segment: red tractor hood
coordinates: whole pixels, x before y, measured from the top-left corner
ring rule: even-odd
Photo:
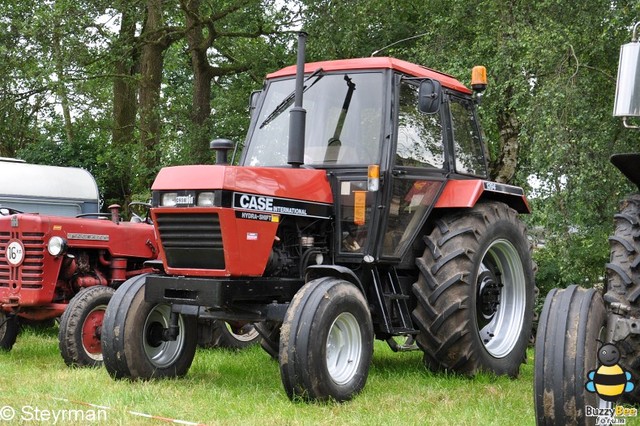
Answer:
[[[334,200],[325,170],[321,170],[298,168],[278,168],[235,166],[205,165],[189,165],[185,166],[166,167],[160,170],[152,186],[152,191],[191,190],[216,190],[220,189],[314,202],[331,204]]]

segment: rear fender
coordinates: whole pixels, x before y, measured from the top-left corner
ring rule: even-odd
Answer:
[[[435,208],[472,208],[481,199],[487,199],[504,202],[519,213],[531,214],[531,209],[522,188],[515,186],[482,180],[450,180],[446,184],[440,196],[435,205]]]
[[[625,154],[615,154],[611,156],[610,160],[613,165],[620,170],[626,178],[640,189],[640,153],[627,153]]]

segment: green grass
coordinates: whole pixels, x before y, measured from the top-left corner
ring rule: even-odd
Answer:
[[[23,331],[12,351],[0,354],[0,408],[9,406],[17,411],[16,418],[24,417],[23,406],[30,414],[36,408],[53,412],[64,410],[96,410],[75,402],[62,401],[58,398],[113,407],[105,413],[108,419],[97,424],[145,425],[165,423],[131,415],[130,411],[213,425],[401,425],[410,424],[467,425],[535,425],[532,391],[533,369],[531,351],[518,379],[481,375],[473,379],[429,372],[422,366],[421,352],[393,353],[384,342],[376,342],[369,378],[364,391],[351,402],[318,404],[291,403],[283,391],[277,363],[258,347],[240,352],[216,350],[199,350],[186,378],[145,382],[113,381],[104,369],[68,369],[58,352],[56,329],[41,331],[28,329]],[[25,421],[24,424],[52,424],[53,420],[46,422]],[[91,424],[83,421],[71,422],[65,420],[64,424]]]

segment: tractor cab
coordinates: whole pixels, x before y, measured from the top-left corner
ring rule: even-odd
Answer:
[[[476,115],[472,91],[450,76],[394,58],[364,58],[306,64],[303,90],[306,121],[302,167],[326,170],[331,184],[338,227],[334,250],[340,262],[361,261],[365,257],[396,262],[410,254],[409,250],[449,178],[488,178],[487,164],[481,130]],[[292,108],[295,88],[295,67],[289,67],[269,75],[256,107],[240,164],[246,166],[273,167],[288,167],[289,113]]]

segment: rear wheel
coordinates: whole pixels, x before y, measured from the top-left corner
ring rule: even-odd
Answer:
[[[10,351],[15,342],[16,342],[19,331],[19,325],[16,316],[7,316],[5,312],[0,311],[0,350],[5,351]]]
[[[331,399],[339,401],[349,400],[363,388],[367,379],[373,348],[373,329],[368,305],[362,293],[352,283],[332,277],[325,277],[310,281],[297,292],[286,314],[281,330],[279,359],[281,375],[284,387],[290,399],[317,400],[321,401]]]
[[[273,358],[277,360],[279,355],[280,333],[281,323],[272,321],[264,321],[255,324],[256,331],[261,335],[260,344],[264,351],[268,353]]]
[[[175,340],[167,339],[165,333],[170,324],[171,309],[170,305],[149,303],[144,301],[144,285],[147,278],[143,275],[128,280],[117,290],[108,306],[104,321],[102,341],[105,368],[113,378],[138,378],[145,379],[183,376],[189,369],[196,351],[197,337],[197,323],[195,317],[178,314],[178,333]]]
[[[612,306],[617,314],[627,319],[640,317],[640,194],[634,194],[622,201],[619,213],[614,216],[615,228],[614,235],[609,238],[610,246],[610,261],[606,264],[607,276],[607,290],[604,296],[605,301]],[[617,344],[623,355],[619,364],[632,373],[633,377],[638,377],[640,373],[640,365],[637,361],[640,354],[640,337],[636,334],[631,334]],[[624,397],[634,402],[640,402],[640,390],[637,385],[634,390]]]
[[[585,387],[589,371],[597,369],[598,359],[598,339],[604,339],[606,315],[603,299],[595,289],[585,289],[575,286],[571,286],[563,290],[554,289],[547,295],[538,326],[535,349],[534,394],[537,420],[538,425],[577,424],[596,424],[597,417],[585,416],[586,406],[597,407],[607,405],[594,393],[588,392]]]
[[[257,343],[261,338],[253,323],[239,322],[230,322],[219,320],[202,320],[198,322],[198,346],[205,348],[222,348],[236,350],[247,348]]]
[[[416,261],[421,276],[412,287],[418,303],[412,314],[420,330],[416,339],[418,345],[424,352],[424,365],[434,370],[451,370],[471,375],[483,370],[513,376],[518,374],[520,364],[526,360],[526,348],[531,334],[534,309],[534,276],[530,248],[525,229],[514,210],[502,203],[479,203],[472,209],[462,211],[437,221],[434,231],[425,238],[426,248],[423,256]]]
[[[60,320],[59,337],[59,346],[63,359],[68,366],[83,367],[94,367],[101,366],[103,359],[101,341],[101,336],[104,316],[108,304],[114,293],[113,288],[102,286],[97,286],[84,289],[71,299]]]

